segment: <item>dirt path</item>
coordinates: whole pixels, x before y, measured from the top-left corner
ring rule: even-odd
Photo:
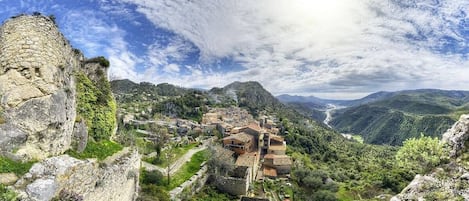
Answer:
[[[207,148],[208,143],[206,142],[205,142],[200,146],[190,150],[185,154],[170,165],[170,175],[174,175],[185,163],[191,159],[194,154]],[[160,171],[163,175],[167,175],[167,168],[160,167],[146,162],[142,161],[142,166],[148,171],[152,171],[156,170]]]
[[[189,151],[177,160],[172,164],[171,163],[170,170],[170,175],[172,175],[176,172],[187,162],[191,159],[194,154],[207,148],[206,146],[202,145],[202,146],[189,150]],[[167,173],[165,170],[165,174]]]

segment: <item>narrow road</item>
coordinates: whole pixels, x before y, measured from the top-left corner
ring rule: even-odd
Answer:
[[[176,172],[188,161],[189,161],[194,154],[207,148],[208,147],[203,145],[200,147],[198,147],[190,150],[185,154],[177,160],[172,164],[171,163],[170,170],[170,175],[172,175]],[[166,170],[164,174],[167,174]]]

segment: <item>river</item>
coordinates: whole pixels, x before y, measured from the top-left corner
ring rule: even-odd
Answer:
[[[326,117],[323,122],[326,125],[330,128],[332,128],[333,127],[329,124],[332,120],[332,112],[337,109],[341,109],[346,107],[342,106],[337,106],[332,104],[328,104],[326,109],[325,111]],[[350,140],[353,139],[354,134],[341,133],[341,135],[345,138]]]

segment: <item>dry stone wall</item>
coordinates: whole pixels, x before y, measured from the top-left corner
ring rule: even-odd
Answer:
[[[59,31],[56,25],[48,16],[34,16],[22,15],[7,20],[0,29],[0,107],[3,121],[0,125],[0,151],[5,155],[13,155],[21,159],[42,159],[48,156],[61,154],[70,147],[72,133],[76,116],[75,91],[75,81],[72,73],[80,67],[83,56],[72,48],[70,44]]]

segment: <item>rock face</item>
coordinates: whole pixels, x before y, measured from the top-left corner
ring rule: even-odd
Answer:
[[[68,197],[80,198],[84,200],[97,201],[120,200],[133,200],[137,197],[135,193],[138,186],[138,178],[140,163],[140,159],[137,152],[124,149],[109,160],[102,162],[98,162],[94,159],[88,160],[79,160],[69,156],[65,155],[49,158],[39,163],[34,164],[30,171],[21,178],[15,185],[21,199],[27,201],[45,201],[54,198],[58,198],[58,200],[64,200]]]
[[[0,125],[0,152],[12,153],[21,159],[42,159],[48,156],[61,154],[70,147],[76,114],[75,93],[75,81],[72,72],[80,67],[83,56],[72,49],[69,43],[58,30],[56,25],[50,18],[43,16],[28,16],[24,15],[12,18],[5,22],[0,31],[0,108],[3,121]]]
[[[462,115],[459,120],[459,121],[454,124],[451,129],[448,130],[443,136],[442,141],[447,143],[449,145],[450,149],[450,157],[456,157],[466,150],[465,144],[469,138],[469,115]]]
[[[402,192],[391,199],[391,201],[412,200],[469,200],[469,164],[468,160],[469,156],[465,153],[467,149],[466,145],[465,145],[469,138],[469,115],[462,115],[458,121],[443,135],[442,143],[446,143],[448,145],[451,162],[447,164],[442,165],[431,173],[427,175],[417,175],[414,179]]]

